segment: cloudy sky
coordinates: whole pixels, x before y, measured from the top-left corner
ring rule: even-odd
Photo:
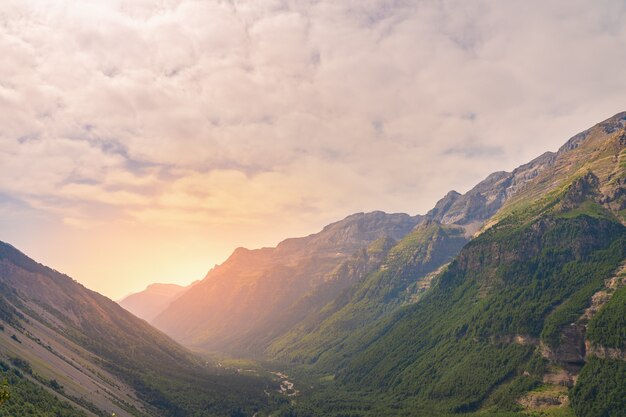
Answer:
[[[34,258],[68,274],[90,287],[116,299],[153,281],[186,283],[201,277],[238,246],[256,247],[274,245],[284,237],[310,234],[350,213],[379,209],[392,212],[424,213],[451,188],[463,192],[494,170],[510,170],[547,150],[556,150],[568,137],[626,108],[626,2],[622,0],[460,1],[444,0],[242,0],[79,0],[2,0],[0,8],[0,240],[10,242]]]

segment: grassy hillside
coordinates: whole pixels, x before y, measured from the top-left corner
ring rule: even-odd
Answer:
[[[72,405],[66,401],[61,401],[44,387],[29,380],[27,376],[17,368],[13,368],[6,362],[0,361],[0,381],[5,381],[7,385],[6,391],[10,395],[4,404],[1,400],[0,403],[0,416],[5,417],[25,416],[42,417],[54,417],[58,416],[69,417],[87,417],[86,412],[78,409],[77,405]]]

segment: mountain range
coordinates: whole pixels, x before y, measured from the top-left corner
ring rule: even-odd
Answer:
[[[616,115],[571,138],[556,152],[548,152],[513,171],[493,173],[465,194],[450,191],[428,213],[416,216],[378,212],[353,214],[307,237],[286,239],[274,248],[237,249],[225,262],[209,271],[204,279],[187,288],[156,285],[120,303],[155,326],[160,332],[104,297],[85,288],[68,277],[39,264],[7,244],[0,245],[0,306],[2,359],[0,371],[9,376],[15,391],[31,399],[48,398],[63,415],[96,414],[186,416],[216,415],[293,416],[535,416],[624,417],[626,408],[626,112]],[[256,359],[250,370],[225,366],[215,355]],[[282,389],[287,369],[298,389]],[[266,371],[278,369],[282,383]]]

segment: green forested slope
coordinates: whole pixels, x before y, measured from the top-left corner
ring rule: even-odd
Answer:
[[[66,402],[60,400],[44,388],[30,381],[20,372],[16,370],[11,370],[7,363],[0,362],[0,381],[5,381],[7,384],[7,390],[9,397],[6,402],[0,401],[0,417],[7,417],[25,416],[42,417],[55,417],[59,416],[68,417],[86,417],[85,412],[79,410],[75,407]]]
[[[364,383],[446,405],[449,410],[471,410],[480,407],[495,387],[503,382],[520,378],[524,371],[530,371],[532,362],[537,360],[534,346],[507,343],[505,336],[516,334],[539,338],[550,312],[570,299],[587,286],[599,289],[626,255],[626,228],[617,223],[581,216],[573,219],[542,219],[513,234],[504,233],[495,229],[486,233],[464,249],[459,257],[440,278],[436,288],[420,303],[400,313],[392,326],[382,326],[372,329],[371,334],[379,337],[370,347],[358,354],[341,375],[342,381]],[[497,252],[498,256],[493,262],[486,262],[485,254]],[[519,242],[525,242],[526,254],[518,252]]]
[[[578,294],[598,291],[626,257],[626,227],[615,221],[582,213],[574,217],[547,215],[519,227],[507,225],[495,226],[466,246],[457,258],[437,279],[436,285],[419,303],[405,308],[345,342],[342,354],[349,358],[335,377],[346,389],[344,395],[332,390],[324,394],[345,399],[344,403],[337,400],[333,411],[327,409],[324,415],[442,415],[472,412],[491,413],[522,410],[516,401],[526,392],[540,385],[549,362],[541,357],[538,345],[542,335],[548,345],[547,325],[559,330],[569,321],[550,319],[560,307],[572,303],[571,312],[579,316],[589,302],[578,302]],[[622,362],[613,361],[605,366],[597,359],[586,365],[574,393],[574,407],[580,416],[618,416],[625,388],[620,383]],[[386,404],[384,410],[363,408],[363,402],[356,400],[364,389],[371,391],[378,404]],[[589,396],[599,395],[598,401],[609,401],[610,414],[589,411]],[[610,378],[617,378],[618,384],[610,383]],[[522,336],[521,341],[515,342],[514,336]]]
[[[318,371],[334,375],[334,383],[321,383],[317,395],[313,393],[312,408],[302,403],[296,415],[454,415],[468,413],[491,415],[511,415],[522,412],[541,414],[539,406],[523,398],[541,398],[540,392],[553,390],[562,396],[556,381],[569,384],[580,371],[579,380],[570,392],[572,411],[565,405],[548,411],[565,415],[572,412],[581,417],[623,416],[626,391],[623,374],[623,359],[617,360],[596,356],[604,350],[585,352],[585,322],[581,320],[596,293],[605,290],[607,283],[623,266],[626,256],[626,232],[624,212],[626,205],[626,114],[620,114],[571,139],[557,154],[551,167],[540,173],[520,190],[490,221],[485,231],[464,247],[447,269],[435,278],[433,287],[418,303],[401,309],[345,339],[334,354],[340,368],[336,369],[321,363]],[[589,338],[597,343],[615,348],[624,345],[624,291],[619,289],[589,322]],[[322,407],[323,413],[316,412],[314,407]]]

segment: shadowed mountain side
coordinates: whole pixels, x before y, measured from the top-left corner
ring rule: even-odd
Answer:
[[[266,382],[256,378],[238,376],[214,369],[168,337],[107,298],[82,286],[67,276],[33,261],[10,245],[0,242],[0,319],[3,323],[0,344],[4,346],[1,360],[10,362],[22,370],[28,370],[28,380],[54,388],[58,395],[79,403],[93,413],[100,415],[109,415],[114,412],[121,416],[135,415],[174,416],[223,416],[238,408],[252,410],[263,406],[268,400],[263,392]]]

